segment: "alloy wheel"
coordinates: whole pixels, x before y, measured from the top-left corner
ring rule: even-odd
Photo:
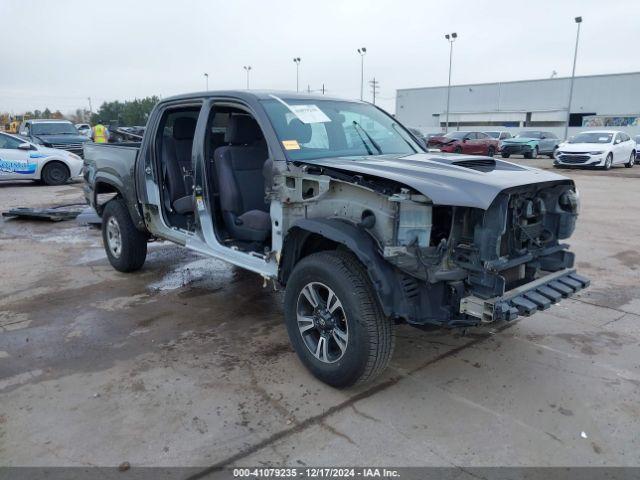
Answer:
[[[106,229],[107,237],[107,241],[108,247],[111,253],[115,258],[119,258],[122,252],[122,237],[119,225],[115,217],[113,216],[108,219]]]
[[[346,351],[349,338],[346,314],[342,303],[333,290],[325,284],[318,282],[310,282],[302,288],[298,296],[296,313],[299,332],[305,345],[315,358],[324,363],[334,363],[341,359]]]

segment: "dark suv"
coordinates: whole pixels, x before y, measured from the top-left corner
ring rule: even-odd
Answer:
[[[24,121],[20,126],[19,134],[31,142],[51,148],[66,150],[83,157],[83,144],[91,139],[79,133],[75,126],[69,121],[65,120],[43,119],[32,119]]]

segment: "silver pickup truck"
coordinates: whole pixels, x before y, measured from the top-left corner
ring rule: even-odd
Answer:
[[[563,241],[574,232],[580,201],[573,181],[557,174],[484,157],[426,152],[422,144],[394,118],[372,104],[291,93],[251,91],[200,92],[162,100],[153,110],[141,143],[112,145],[85,144],[85,197],[101,216],[104,245],[110,262],[118,271],[131,272],[143,267],[149,240],[164,239],[257,273],[284,290],[285,320],[290,340],[302,362],[317,378],[338,388],[371,379],[386,368],[394,348],[394,324],[405,323],[421,328],[460,327],[507,321],[542,310],[588,285],[589,281],[574,271],[574,256]]]

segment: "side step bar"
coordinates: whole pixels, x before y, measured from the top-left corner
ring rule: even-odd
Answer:
[[[528,316],[538,311],[545,310],[555,303],[589,286],[590,280],[576,273],[575,269],[566,269],[545,276],[507,292],[502,296],[489,299],[482,299],[473,295],[463,298],[460,303],[460,312],[478,318],[485,323],[501,320],[509,321],[513,320],[519,315]]]

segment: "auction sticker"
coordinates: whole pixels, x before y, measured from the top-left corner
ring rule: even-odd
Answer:
[[[299,150],[300,146],[297,140],[283,140],[282,143],[285,149],[288,150]]]
[[[331,121],[329,117],[316,105],[312,104],[307,105],[288,105],[289,110],[294,113],[302,122],[307,124],[318,123],[325,123]]]

